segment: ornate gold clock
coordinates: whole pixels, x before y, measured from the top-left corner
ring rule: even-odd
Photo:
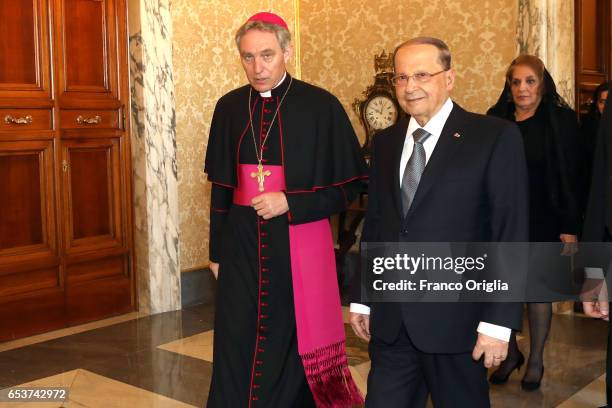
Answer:
[[[393,99],[388,95],[383,93],[371,96],[365,104],[364,117],[369,127],[375,131],[383,129],[390,126],[396,122],[398,114],[398,110]]]
[[[393,77],[393,54],[387,54],[383,49],[380,55],[375,55],[374,59],[375,71],[374,84],[367,87],[362,95],[362,99],[355,98],[352,106],[359,118],[366,131],[366,137],[363,147],[364,154],[369,157],[370,143],[375,133],[396,123],[399,119],[401,115],[401,111],[395,95],[395,90],[390,79]]]

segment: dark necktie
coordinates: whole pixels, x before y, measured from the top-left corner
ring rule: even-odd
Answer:
[[[405,215],[408,211],[416,193],[421,176],[425,168],[426,162],[426,155],[423,143],[431,134],[422,128],[418,128],[413,133],[414,145],[412,153],[408,161],[404,171],[401,187],[402,205],[404,213]]]

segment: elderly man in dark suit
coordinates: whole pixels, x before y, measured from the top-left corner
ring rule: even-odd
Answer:
[[[447,44],[436,38],[419,37],[399,45],[394,54],[395,74],[393,79],[399,104],[411,117],[377,134],[373,141],[368,207],[362,240],[368,242],[517,242],[528,240],[528,209],[526,164],[519,129],[511,122],[467,112],[451,100],[449,95],[456,81]],[[373,303],[369,307],[359,303],[359,297],[354,296],[355,303],[351,304],[351,324],[357,335],[368,341],[372,366],[368,379],[367,407],[424,407],[429,394],[435,407],[490,407],[485,368],[497,365],[505,359],[511,330],[521,328],[522,309],[520,304],[488,303]]]

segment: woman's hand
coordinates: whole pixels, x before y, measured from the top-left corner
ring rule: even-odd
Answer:
[[[560,234],[559,239],[565,244],[561,253],[562,256],[571,256],[578,252],[578,248],[577,243],[578,242],[577,235],[569,234]]]
[[[216,279],[218,279],[218,277],[219,263],[211,262],[209,263],[209,267],[215,278]]]
[[[578,242],[577,235],[569,234],[560,234],[560,238],[561,242],[568,243],[573,243]]]

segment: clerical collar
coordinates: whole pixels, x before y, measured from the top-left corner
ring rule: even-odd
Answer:
[[[287,72],[285,71],[282,78],[281,79],[272,89],[264,92],[260,92],[260,96],[263,97],[267,98],[272,96],[272,90],[274,90],[283,84],[287,76]]]

